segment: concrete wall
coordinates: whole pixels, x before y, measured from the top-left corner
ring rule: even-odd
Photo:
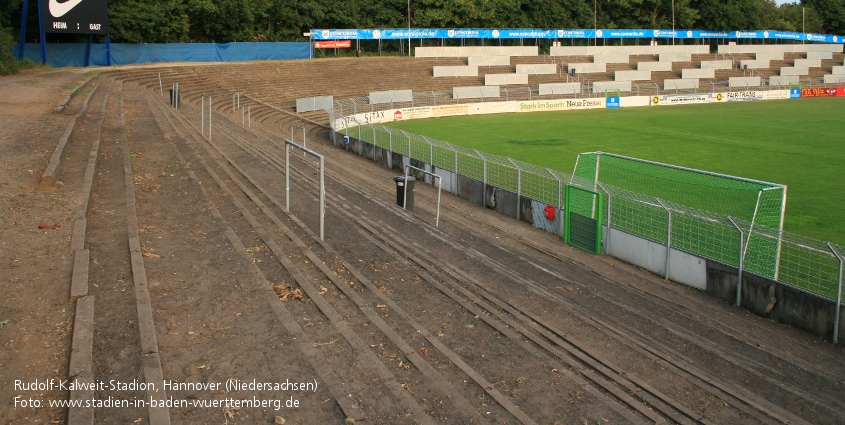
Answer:
[[[807,59],[833,60],[833,53],[831,52],[807,52]]]
[[[845,73],[841,74],[828,74],[824,76],[824,83],[827,84],[840,84],[845,83]]]
[[[651,80],[651,71],[631,70],[624,70],[620,71],[615,71],[615,81],[646,81]]]
[[[691,89],[697,89],[699,86],[699,79],[666,79],[663,83],[663,90]]]
[[[462,47],[415,47],[415,57],[426,58],[445,58],[460,57],[483,56],[538,56],[538,46],[464,46]]]
[[[790,53],[813,52],[824,52],[843,53],[843,44],[763,44],[761,45],[718,45],[718,53],[723,54],[748,54],[762,52],[779,52]]]
[[[582,87],[580,83],[576,82],[569,83],[548,83],[539,85],[539,95],[552,95],[573,94],[582,92]]]
[[[605,246],[606,254],[637,265],[662,276],[666,275],[666,246],[613,228],[608,232],[605,226],[606,239]],[[701,290],[706,290],[706,268],[707,260],[692,255],[675,249],[670,249],[669,265],[669,278],[674,281],[683,283]]]
[[[474,98],[496,98],[500,97],[500,88],[497,86],[472,86],[468,87],[453,87],[453,99]]]
[[[655,72],[659,71],[664,72],[671,72],[673,67],[673,62],[665,61],[663,62],[638,62],[637,69],[641,71],[651,71]]]
[[[558,68],[556,64],[516,64],[516,74],[546,75],[550,74],[553,75],[558,73]]]
[[[592,56],[606,54],[650,55],[656,55],[666,53],[708,54],[710,49],[708,45],[661,45],[657,46],[551,46],[550,53],[551,56]]]
[[[715,78],[715,69],[682,69],[682,79],[693,79],[708,78],[712,79]]]
[[[742,281],[741,306],[755,314],[804,330],[821,337],[832,337],[836,305],[833,301],[826,300],[771,280],[744,272]],[[738,277],[738,269],[715,262],[707,261],[707,294],[735,303],[736,291]],[[845,323],[841,319],[839,333],[845,336]],[[839,313],[845,319],[845,308]]]
[[[468,58],[468,65],[473,66],[510,66],[511,61],[510,56],[472,56]]]
[[[750,69],[768,69],[770,66],[770,60],[764,60],[758,59],[756,60],[743,60],[739,63],[741,63],[741,68]]]
[[[687,53],[661,53],[659,56],[659,62],[691,62],[691,54]]]
[[[758,87],[762,85],[761,81],[761,77],[757,76],[753,77],[729,77],[729,87],[735,88]]]
[[[593,83],[592,92],[595,93],[602,93],[606,90],[611,89],[617,89],[623,92],[630,92],[632,89],[632,85],[631,81],[599,81]]]
[[[465,76],[478,77],[478,66],[433,66],[433,75],[435,78],[442,77],[458,77]]]
[[[795,83],[799,82],[799,76],[791,75],[793,76],[771,76],[769,79],[769,86],[787,86],[791,83]]]
[[[369,94],[369,104],[379,104],[397,102],[413,102],[413,93],[411,89],[405,90],[372,91]]]
[[[780,76],[805,76],[809,75],[809,68],[803,67],[782,67],[780,70]]]
[[[491,86],[508,85],[528,85],[528,74],[485,74],[485,85]]]
[[[570,73],[574,68],[578,74],[591,73],[606,73],[606,64],[602,63],[569,63],[567,69]]]
[[[597,54],[593,56],[593,63],[618,64],[626,64],[630,62],[630,55],[624,54],[618,53],[620,54]]]
[[[701,68],[704,69],[725,70],[729,70],[733,69],[733,62],[730,60],[717,60],[713,61],[701,61]]]
[[[798,68],[799,67],[807,67],[805,68],[814,67],[821,67],[821,59],[796,59],[794,62],[794,67]]]
[[[845,75],[845,66],[834,66],[833,65],[831,74],[840,75]]]
[[[785,56],[784,52],[757,52],[755,56],[757,60],[768,60],[783,61]]]

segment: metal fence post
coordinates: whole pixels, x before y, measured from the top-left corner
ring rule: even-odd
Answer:
[[[672,227],[672,221],[673,217],[672,212],[665,204],[661,199],[657,198],[656,200],[667,213],[668,217],[667,236],[665,264],[665,279],[669,281],[670,255],[671,249]]]
[[[734,218],[729,216],[728,219],[737,229],[740,233],[739,261],[738,264],[738,278],[736,296],[735,305],[739,308],[741,301],[741,296],[742,280],[744,264],[745,238],[745,232],[737,222]]]
[[[553,170],[546,168],[550,175],[556,180],[558,184],[557,191],[557,215],[560,217],[559,236],[562,236],[563,226],[563,216],[561,215],[562,205],[562,195],[563,183],[554,172]]]
[[[204,134],[205,122],[205,117],[204,110],[205,100],[207,97],[209,106],[208,109],[208,127],[209,131],[208,136],[208,141],[211,142],[212,138],[212,96],[204,94],[201,97],[201,102],[202,106],[201,113],[201,134]]]
[[[459,155],[457,150],[451,144],[447,145],[453,150],[455,157],[454,175],[453,188],[453,194],[457,196],[458,194],[458,183],[459,161]]]
[[[605,246],[605,253],[608,253],[610,251],[611,229],[611,224],[612,198],[611,193],[607,189],[603,183],[597,181],[597,186],[603,191],[607,194],[608,199],[607,212],[607,230]]]
[[[474,150],[477,156],[482,159],[483,163],[483,193],[482,198],[483,206],[487,207],[486,202],[486,191],[488,178],[487,173],[487,160],[478,150]]]
[[[521,219],[521,174],[522,170],[516,163],[512,158],[508,158],[509,162],[516,168],[517,172],[517,202],[516,200],[517,206],[517,215],[516,219],[519,220]]]
[[[828,242],[827,244],[829,248],[838,259],[840,263],[838,277],[838,285],[836,301],[836,307],[834,323],[833,340],[834,344],[838,343],[838,338],[840,319],[840,312],[842,304],[843,278],[843,266],[845,266],[845,260],[832,243]]]

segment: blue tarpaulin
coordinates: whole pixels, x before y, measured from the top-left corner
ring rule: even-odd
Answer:
[[[310,57],[310,42],[234,42],[225,44],[209,43],[164,44],[136,44],[110,43],[109,50],[112,65],[125,65],[163,62],[229,62],[263,60],[303,59]],[[47,63],[52,67],[85,66],[87,43],[82,43],[47,44]],[[106,44],[91,44],[89,66],[108,66]],[[24,57],[41,64],[41,52],[39,43],[25,43]],[[17,56],[18,46],[16,45],[12,51]]]

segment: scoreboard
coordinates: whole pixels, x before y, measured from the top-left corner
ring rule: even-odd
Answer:
[[[40,0],[41,6],[44,32],[57,33],[109,34],[109,24],[107,0]]]

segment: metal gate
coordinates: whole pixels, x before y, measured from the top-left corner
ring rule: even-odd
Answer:
[[[565,191],[565,227],[564,238],[565,242],[576,247],[595,254],[601,254],[602,232],[602,207],[603,201],[600,193],[574,186],[567,185]]]

